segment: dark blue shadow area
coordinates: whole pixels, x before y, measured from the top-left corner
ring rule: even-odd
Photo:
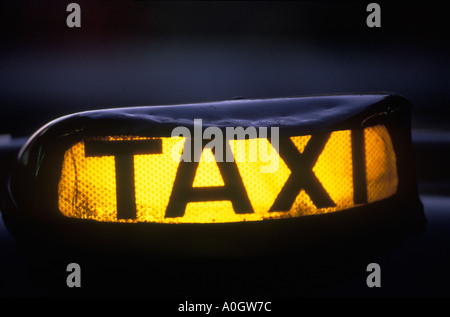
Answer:
[[[391,92],[403,95],[415,104],[413,116],[414,127],[449,129],[449,110],[450,94],[448,87],[450,70],[448,36],[450,27],[446,22],[444,2],[427,5],[417,2],[383,4],[382,28],[369,29],[364,22],[367,15],[364,3],[350,2],[180,2],[163,3],[150,1],[110,2],[80,1],[83,25],[78,29],[67,28],[65,21],[67,14],[63,3],[47,1],[45,6],[24,0],[20,5],[6,4],[0,15],[6,26],[1,32],[4,45],[0,53],[0,94],[2,98],[0,122],[0,134],[28,135],[53,118],[80,110],[142,105],[154,105],[226,100],[238,95],[250,98],[267,98],[336,93],[369,92]]]

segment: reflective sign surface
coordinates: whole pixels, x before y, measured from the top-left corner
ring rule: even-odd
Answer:
[[[271,157],[250,159],[251,140],[231,140],[226,144],[236,159],[231,162],[218,162],[210,148],[205,147],[198,162],[179,162],[187,141],[182,137],[169,137],[157,138],[130,136],[116,136],[86,139],[74,145],[65,153],[59,185],[59,211],[68,217],[108,222],[202,223],[215,223],[253,221],[296,217],[334,212],[384,199],[396,193],[398,182],[396,159],[389,133],[383,125],[356,130],[339,131],[309,136],[280,137],[278,151],[274,151],[269,139],[258,139],[258,147],[266,147]],[[267,173],[261,170],[277,161],[276,168]]]

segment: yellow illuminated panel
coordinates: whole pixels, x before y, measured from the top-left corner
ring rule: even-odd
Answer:
[[[369,203],[380,200],[382,195],[387,197],[392,195],[397,191],[398,180],[395,155],[388,131],[384,126],[376,126],[372,128],[365,129],[365,152],[371,154],[366,156],[367,189]],[[378,149],[375,151],[372,149]]]
[[[129,136],[117,136],[93,138],[79,142],[65,152],[58,191],[59,197],[58,206],[62,214],[68,217],[108,222],[200,223],[215,223],[253,221],[296,217],[334,212],[364,204],[355,200],[354,176],[354,158],[352,152],[352,130],[332,132],[316,156],[307,160],[305,152],[312,151],[313,136],[293,136],[288,139],[297,151],[295,161],[288,162],[281,142],[279,151],[275,151],[274,145],[266,139],[257,139],[257,145],[268,150],[269,160],[257,156],[257,160],[251,160],[249,156],[250,140],[230,140],[228,144],[235,158],[236,176],[243,186],[236,199],[250,202],[250,206],[243,211],[235,210],[235,198],[226,198],[234,183],[227,187],[229,169],[224,168],[222,163],[215,161],[213,153],[208,147],[203,150],[201,158],[195,167],[189,187],[185,190],[176,191],[174,184],[180,180],[185,180],[180,159],[187,141],[182,137],[153,138]],[[383,125],[365,128],[363,132],[364,154],[363,170],[366,198],[366,204],[390,197],[397,191],[398,180],[396,158],[388,131]],[[116,154],[87,154],[85,142],[102,141],[115,145],[126,142],[152,140],[160,142],[161,148],[149,153],[138,153],[130,156],[134,175],[128,175],[134,184],[134,217],[118,217],[118,204],[117,163],[119,159]],[[177,209],[178,214],[170,214],[169,202],[178,200],[177,195],[183,195],[185,204]],[[310,169],[294,171],[301,159],[312,164]],[[302,178],[303,174],[315,183],[314,187],[306,181],[297,185],[295,178]],[[278,168],[263,173],[261,169],[276,161]],[[219,191],[218,198],[209,198],[203,191]],[[280,197],[292,197],[291,201],[284,210]],[[319,197],[315,196],[318,190]]]
[[[203,150],[201,158],[199,162],[198,168],[197,168],[194,180],[193,187],[200,187],[221,186],[225,185],[222,178],[218,167],[214,159],[213,154],[211,150],[207,148]]]

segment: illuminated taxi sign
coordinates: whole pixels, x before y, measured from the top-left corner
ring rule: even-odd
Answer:
[[[418,192],[411,138],[410,103],[402,97],[384,94],[366,94],[227,101],[180,105],[131,107],[74,113],[50,122],[35,133],[22,148],[10,171],[7,184],[1,187],[3,219],[30,261],[29,266],[43,272],[45,279],[73,259],[99,267],[113,267],[104,277],[118,276],[120,280],[129,281],[129,273],[141,268],[143,274],[135,274],[138,279],[144,276],[155,279],[147,270],[169,265],[167,272],[160,280],[166,286],[165,275],[190,280],[189,274],[173,274],[173,272],[189,272],[207,258],[214,268],[219,263],[228,273],[231,262],[237,259],[251,265],[273,259],[291,263],[306,262],[306,266],[315,269],[337,256],[359,261],[377,255],[406,237],[424,230],[426,221]],[[185,131],[195,132],[195,118],[202,118],[202,133],[240,127],[250,133],[249,127],[268,132],[242,138],[232,138],[212,146],[213,137],[171,134],[176,127],[186,127]],[[234,160],[218,159],[220,148],[225,155],[229,149]],[[274,126],[279,128],[278,148],[270,131]],[[241,265],[233,266],[237,273],[249,274]],[[190,161],[181,158],[190,150],[194,155]],[[54,284],[61,285],[59,273]],[[201,151],[191,151],[196,143]]]
[[[396,157],[388,130],[383,124],[370,127],[306,135],[280,136],[276,151],[268,151],[277,158],[278,168],[271,173],[261,172],[268,163],[258,155],[256,160],[216,160],[214,154],[204,141],[200,142],[202,150],[196,159],[188,162],[180,158],[194,143],[183,137],[148,137],[119,135],[107,137],[90,137],[76,143],[65,152],[58,189],[58,206],[61,213],[67,217],[109,222],[198,223],[214,223],[237,222],[299,217],[307,215],[330,213],[385,199],[396,193],[398,182]],[[251,153],[250,139],[234,139],[223,142],[224,152],[230,151],[236,159],[239,153]],[[271,138],[257,138],[259,147],[272,148]],[[178,159],[173,157],[178,152]]]

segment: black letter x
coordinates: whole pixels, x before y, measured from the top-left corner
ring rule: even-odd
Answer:
[[[334,202],[330,197],[312,170],[317,160],[330,137],[330,133],[312,135],[303,152],[301,154],[295,145],[289,137],[280,137],[279,144],[279,154],[291,171],[290,175],[269,211],[271,212],[278,211],[289,211],[301,189],[304,189],[316,207],[321,208],[332,207],[336,206]]]

